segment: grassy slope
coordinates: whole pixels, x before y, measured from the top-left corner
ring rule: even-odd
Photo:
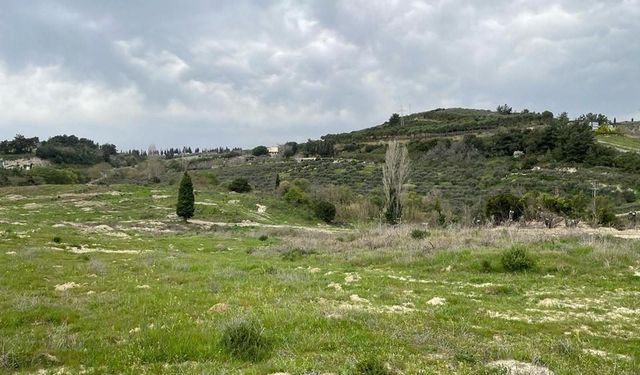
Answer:
[[[560,374],[636,374],[640,355],[639,295],[640,243],[605,237],[565,237],[529,236],[517,231],[483,230],[432,233],[426,240],[412,240],[406,231],[360,232],[338,235],[272,230],[264,242],[257,238],[267,229],[224,229],[182,224],[169,216],[173,199],[157,197],[172,194],[175,187],[156,189],[130,186],[102,187],[42,187],[1,190],[0,214],[0,372],[31,372],[44,368],[53,373],[64,367],[73,374],[87,368],[90,373],[234,373],[263,374],[281,371],[292,373],[319,372],[349,373],[357,361],[377,355],[405,373],[472,374],[487,372],[486,363],[498,359],[514,359],[541,364]],[[221,329],[236,316],[252,316],[261,322],[274,347],[268,359],[255,364],[230,358],[219,344]],[[500,269],[500,251],[522,240],[539,262],[531,273],[511,274]],[[231,196],[202,188],[197,199],[227,206],[230,197],[241,201],[235,205],[250,209],[259,196]],[[273,209],[278,221],[305,222],[294,210]],[[72,253],[79,249],[141,250],[141,253]],[[225,215],[199,210],[196,219],[223,220]],[[73,282],[77,287],[57,292],[54,286]],[[299,255],[282,256],[294,248],[308,249]],[[482,272],[482,260],[490,262],[492,272]],[[446,299],[443,305],[429,304],[435,296]],[[342,291],[326,287],[333,282],[341,285]],[[586,351],[602,350],[602,357]]]
[[[640,139],[626,135],[617,134],[615,135],[601,135],[597,136],[597,140],[602,143],[613,147],[620,150],[625,151],[640,152]]]

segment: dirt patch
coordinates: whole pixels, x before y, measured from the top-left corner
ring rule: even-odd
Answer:
[[[508,375],[555,375],[552,371],[545,367],[540,366],[529,363],[521,362],[513,360],[498,360],[500,361],[495,361],[488,364],[488,367],[505,370]]]
[[[425,303],[434,306],[440,306],[445,304],[446,303],[446,299],[444,298],[438,297],[434,297]]]
[[[64,291],[75,288],[81,287],[81,285],[74,282],[67,282],[67,283],[55,285],[55,290],[58,291]]]
[[[605,351],[594,349],[583,349],[583,352],[590,355],[598,357],[610,359],[615,360],[631,360],[631,357],[625,355],[614,353],[610,353]]]

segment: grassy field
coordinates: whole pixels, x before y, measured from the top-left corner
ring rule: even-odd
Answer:
[[[637,231],[500,228],[453,229],[418,232],[409,227],[348,229],[324,226],[267,194],[238,195],[201,187],[196,195],[197,209],[193,222],[185,225],[173,215],[176,186],[152,187],[121,185],[109,187],[61,186],[3,188],[0,194],[0,373],[251,374],[395,373],[400,374],[507,374],[507,368],[527,367],[530,374],[637,374],[640,370],[640,244]],[[508,272],[503,261],[505,252],[523,249],[529,256],[516,263],[531,267],[519,272]]]
[[[597,136],[597,140],[601,143],[614,147],[623,151],[640,152],[640,139],[632,137],[625,135],[613,134],[611,135],[601,135]]]

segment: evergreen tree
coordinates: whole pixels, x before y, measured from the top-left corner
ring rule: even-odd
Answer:
[[[276,175],[275,184],[275,188],[277,189],[280,185],[280,177],[278,172]]]
[[[195,201],[193,189],[193,185],[190,177],[186,171],[185,171],[179,187],[177,207],[176,212],[179,217],[183,218],[185,222],[194,215],[194,201]]]

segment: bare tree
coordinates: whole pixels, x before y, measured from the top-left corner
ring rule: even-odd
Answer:
[[[155,146],[153,144],[148,147],[147,156],[147,166],[148,178],[153,182],[159,182],[161,176],[163,172],[163,165],[160,159],[160,155]]]
[[[408,152],[405,146],[400,144],[396,141],[391,141],[388,146],[385,156],[385,163],[383,167],[383,185],[385,197],[385,219],[391,224],[397,224],[401,218],[402,212],[402,199],[403,187],[407,180],[409,173],[409,162]]]

